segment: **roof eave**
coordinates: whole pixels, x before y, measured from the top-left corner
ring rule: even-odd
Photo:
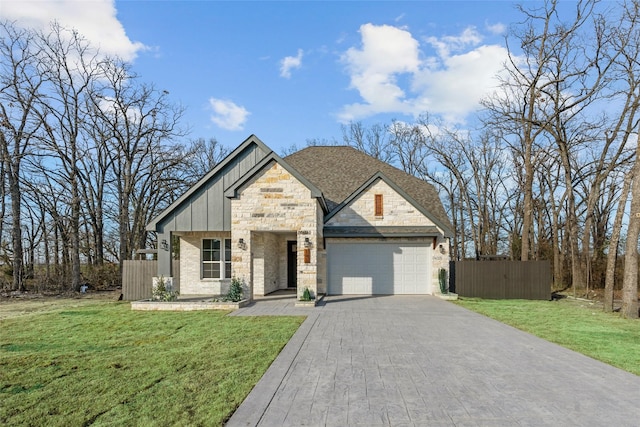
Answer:
[[[254,134],[252,134],[235,149],[229,154],[208,173],[192,186],[181,196],[172,203],[157,216],[148,223],[146,227],[146,231],[159,231],[157,227],[160,222],[169,215],[183,203],[188,200],[191,195],[196,192],[219,172],[225,168],[234,158],[252,144],[256,144],[268,155],[274,152]]]
[[[272,151],[243,176],[225,191],[225,196],[232,199],[237,197],[238,189],[241,187],[254,177],[266,166],[271,163],[277,163],[306,187],[311,191],[311,197],[318,199],[324,212],[328,211],[327,205],[322,192],[313,184],[309,180],[303,176],[283,159],[274,152]]]
[[[325,216],[324,220],[325,224],[340,211],[351,203],[356,198],[372,185],[376,180],[381,179],[395,191],[411,204],[422,214],[434,223],[442,232],[445,237],[451,238],[453,235],[449,227],[440,220],[428,210],[420,204],[408,194],[392,180],[382,172],[378,171],[362,185],[334,209]]]
[[[406,238],[429,237],[436,237],[441,235],[440,230],[435,226],[426,226],[422,227],[408,226],[399,226],[381,227],[369,226],[359,227],[337,226],[328,226],[323,229],[323,236],[326,238],[350,238],[354,237],[359,238]]]

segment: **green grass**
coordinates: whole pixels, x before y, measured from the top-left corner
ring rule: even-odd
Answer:
[[[93,302],[77,307],[0,320],[0,425],[57,426],[108,425],[164,425],[168,426],[221,425],[243,400],[302,322],[304,317],[227,317],[225,312],[149,312],[131,311],[129,303]]]
[[[640,376],[640,321],[623,319],[618,314],[604,313],[601,308],[588,302],[564,300],[556,301],[494,300],[486,300],[471,298],[458,300],[459,305],[545,339]]]

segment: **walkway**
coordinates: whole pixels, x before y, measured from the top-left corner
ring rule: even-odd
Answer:
[[[320,307],[305,309],[289,307],[293,315],[305,310],[309,316],[244,402],[229,421],[228,426],[501,426],[638,426],[640,422],[640,378],[431,296],[387,296],[383,297],[327,297]],[[236,315],[257,314],[261,301],[251,307],[236,311]],[[264,310],[286,314],[287,309],[268,308]]]

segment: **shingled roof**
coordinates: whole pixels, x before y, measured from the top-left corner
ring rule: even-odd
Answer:
[[[351,147],[345,146],[311,146],[285,157],[285,161],[318,188],[323,193],[327,206],[330,211],[336,208],[370,178],[380,172],[391,180],[425,210],[431,213],[444,226],[451,229],[451,224],[436,190],[431,184]]]

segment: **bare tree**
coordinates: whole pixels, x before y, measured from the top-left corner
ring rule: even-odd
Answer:
[[[603,303],[604,311],[609,312],[613,311],[616,264],[618,257],[618,250],[623,219],[625,208],[627,204],[631,183],[633,177],[630,171],[624,177],[623,186],[620,194],[611,236],[608,247],[605,284],[604,299]]]
[[[385,127],[379,124],[374,124],[367,128],[360,122],[352,122],[341,126],[342,138],[345,145],[351,146],[375,158],[385,162],[392,163],[394,159],[394,151],[390,139],[391,136]]]
[[[545,214],[549,220],[551,236],[550,235],[552,256],[554,286],[559,289],[563,289],[569,286],[565,283],[564,264],[565,260],[563,248],[561,246],[561,234],[564,227],[564,215],[566,203],[566,191],[562,190],[561,170],[559,166],[557,158],[549,153],[541,157],[538,168],[540,187],[540,193],[545,195],[540,198],[547,201],[544,205]]]
[[[155,197],[154,191],[165,191],[157,189],[155,180],[160,176],[159,171],[176,165],[175,153],[183,153],[166,146],[173,138],[184,136],[184,132],[179,127],[179,121],[183,113],[184,109],[169,102],[167,90],[158,90],[152,85],[140,83],[135,75],[131,74],[126,65],[110,62],[104,70],[106,81],[101,90],[101,99],[95,111],[104,126],[104,143],[106,144],[111,170],[110,178],[114,186],[114,194],[117,201],[117,214],[114,218],[118,225],[119,239],[119,249],[118,258],[120,262],[131,258],[135,249],[145,240],[146,233],[144,229],[145,221],[148,220],[147,201]],[[166,194],[173,194],[169,190]]]
[[[215,138],[210,138],[206,140],[202,137],[191,141],[187,151],[184,155],[184,161],[186,168],[186,172],[185,177],[188,184],[192,185],[209,172],[222,160],[229,154],[229,149],[223,145]]]
[[[21,183],[22,179],[21,168],[24,158],[30,154],[35,135],[43,123],[35,113],[36,105],[42,95],[40,91],[44,79],[37,69],[39,50],[35,42],[34,34],[28,31],[17,29],[12,23],[2,22],[0,26],[0,88],[0,154],[3,165],[3,172],[7,179],[8,190],[11,201],[11,237],[13,277],[12,289],[24,291],[24,272],[22,258],[22,194]]]
[[[82,127],[87,143],[79,160],[78,167],[78,172],[81,177],[80,184],[87,224],[91,226],[91,236],[89,236],[95,257],[95,265],[103,265],[105,258],[104,246],[105,224],[105,212],[108,196],[107,191],[111,182],[109,177],[112,161],[107,143],[110,134],[109,129],[103,121],[99,120],[100,115],[95,104],[99,94],[94,94],[88,101],[87,108],[89,112],[88,122]]]
[[[40,99],[39,106],[41,117],[45,124],[45,131],[41,141],[44,150],[52,155],[64,176],[69,197],[70,216],[69,221],[71,244],[71,289],[78,291],[81,284],[80,274],[81,190],[81,176],[79,172],[79,165],[84,150],[81,134],[84,125],[88,122],[87,97],[91,96],[91,88],[95,81],[101,77],[100,57],[97,51],[93,49],[85,39],[75,31],[65,29],[55,22],[48,34],[41,34],[39,42],[42,49],[40,65],[42,74],[47,80],[47,96]]]
[[[628,226],[625,253],[625,265],[622,291],[623,297],[621,312],[623,317],[638,318],[638,238],[640,234],[640,166],[639,158],[640,154],[640,143],[638,139],[638,109],[640,105],[640,63],[637,58],[640,53],[640,1],[624,2],[622,16],[618,24],[614,26],[614,41],[617,53],[616,70],[620,72],[621,81],[625,83],[620,90],[627,92],[626,101],[620,115],[623,124],[617,128],[622,136],[623,143],[635,143],[635,154],[631,187],[631,213]]]
[[[430,138],[430,131],[429,116],[424,116],[418,120],[415,124],[409,124],[393,120],[391,124],[387,127],[387,131],[390,135],[389,146],[394,154],[393,158],[406,173],[417,176],[425,163],[427,158],[426,143],[426,139]]]

